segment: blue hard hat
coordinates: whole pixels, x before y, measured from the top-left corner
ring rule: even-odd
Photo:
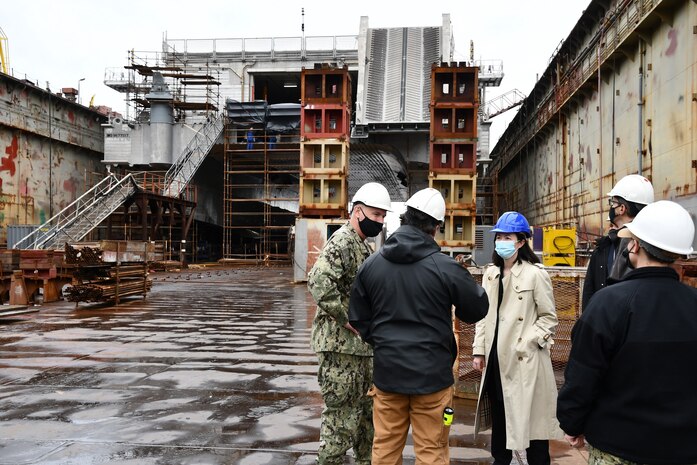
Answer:
[[[531,230],[527,219],[520,213],[514,211],[510,211],[502,214],[499,218],[495,226],[491,231],[493,233],[524,233],[527,237],[531,236]]]

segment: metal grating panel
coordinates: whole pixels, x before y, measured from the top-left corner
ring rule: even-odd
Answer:
[[[438,62],[441,55],[441,27],[430,27],[428,28],[407,28],[371,29],[368,38],[368,51],[369,63],[367,67],[367,84],[365,104],[367,122],[395,122],[399,121],[420,122],[430,122],[429,108],[430,98],[430,79],[431,65]]]
[[[385,86],[383,121],[401,121],[401,94],[403,74],[402,66],[403,62],[402,57],[405,38],[403,28],[393,28],[388,30],[387,40],[386,59]]]
[[[422,64],[423,68],[422,72],[423,92],[421,109],[422,113],[421,120],[426,121],[430,121],[430,112],[429,108],[431,96],[431,87],[430,83],[431,69],[433,63],[439,63],[441,55],[441,28],[433,27],[423,28],[423,59]]]
[[[366,113],[366,119],[369,121],[383,121],[383,109],[385,77],[385,60],[387,44],[387,29],[374,29],[369,36],[369,63],[367,68]]]
[[[402,109],[403,121],[421,121],[423,116],[422,102],[424,87],[431,87],[424,85],[422,69],[423,63],[423,37],[421,29],[413,28],[408,28],[407,33],[406,60],[405,73],[406,78],[404,82],[404,108]]]
[[[478,248],[483,248],[484,246],[484,231],[478,228],[475,231],[475,247]]]

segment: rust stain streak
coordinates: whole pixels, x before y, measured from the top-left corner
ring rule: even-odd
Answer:
[[[665,51],[665,55],[667,56],[673,56],[677,48],[677,33],[675,29],[671,29],[668,33],[668,38],[670,42],[667,49]]]

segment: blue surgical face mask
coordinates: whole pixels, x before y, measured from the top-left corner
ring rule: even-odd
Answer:
[[[516,253],[517,249],[516,249],[514,241],[506,240],[499,240],[495,242],[495,251],[501,258],[505,260],[512,257]]]

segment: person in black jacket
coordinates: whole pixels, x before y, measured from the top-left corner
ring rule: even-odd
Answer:
[[[572,347],[565,375],[565,382],[559,393],[557,415],[569,443],[576,448],[589,441],[589,464],[697,464],[697,397],[695,391],[697,378],[697,290],[679,282],[679,276],[669,265],[681,256],[692,253],[695,226],[688,212],[675,202],[659,201],[645,207],[620,235],[630,235],[628,247],[630,264],[635,268],[623,280],[597,292],[572,330]]]
[[[483,288],[476,283],[468,271],[449,256],[442,254],[434,236],[444,218],[445,202],[437,190],[429,188],[416,193],[406,202],[407,210],[401,217],[402,225],[386,241],[379,253],[368,258],[360,268],[352,288],[349,306],[349,322],[374,349],[373,421],[375,428],[372,459],[372,465],[400,463],[410,424],[418,463],[449,463],[448,439],[450,423],[444,420],[445,409],[451,407],[454,380],[452,366],[457,357],[457,346],[452,327],[452,306],[457,317],[468,323],[475,323],[487,314],[488,299]]]
[[[633,174],[626,176],[619,180],[608,194],[609,212],[609,220],[612,226],[607,235],[600,238],[590,258],[584,283],[582,297],[582,308],[585,309],[592,295],[607,285],[609,277],[620,279],[627,273],[627,255],[620,252],[626,249],[626,241],[622,241],[617,235],[618,231],[631,222],[641,209],[654,201],[654,191],[651,182],[643,176]]]

